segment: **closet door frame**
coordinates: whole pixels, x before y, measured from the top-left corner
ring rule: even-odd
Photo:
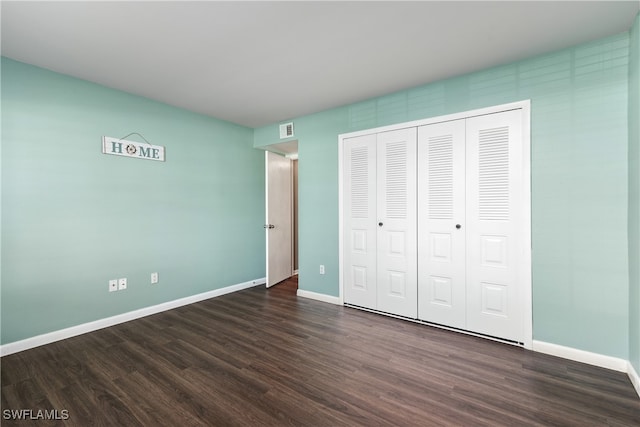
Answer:
[[[524,332],[522,346],[527,349],[532,349],[533,338],[532,329],[532,259],[531,236],[531,172],[530,99],[516,102],[472,110],[397,124],[342,134],[338,135],[339,223],[339,303],[344,306],[343,260],[344,256],[343,238],[344,232],[343,204],[344,192],[344,161],[343,157],[344,147],[343,139],[365,135],[427,125],[454,120],[463,119],[517,109],[522,109],[522,148],[523,152],[522,161],[522,197],[523,201],[522,234],[522,247],[517,249],[521,252],[518,257],[522,262],[518,279],[522,286],[523,294],[523,318]],[[477,335],[470,332],[460,331],[472,335]]]

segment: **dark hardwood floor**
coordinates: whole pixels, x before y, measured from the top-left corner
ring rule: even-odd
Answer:
[[[282,425],[321,426],[420,426],[443,425],[468,426],[640,426],[640,400],[625,374],[532,352],[515,347],[343,307],[295,297],[296,281],[289,280],[268,290],[256,287],[1,358],[1,383],[2,425],[147,426],[259,426]],[[7,410],[31,409],[35,418],[40,410],[58,410],[59,421],[7,421]]]

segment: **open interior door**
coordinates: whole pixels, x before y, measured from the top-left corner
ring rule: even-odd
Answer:
[[[266,188],[266,221],[265,225],[266,235],[266,286],[269,287],[293,276],[292,217],[292,164],[289,158],[270,152],[265,152]]]

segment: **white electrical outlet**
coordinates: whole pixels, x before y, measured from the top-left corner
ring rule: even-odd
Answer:
[[[118,290],[123,290],[127,289],[127,279],[125,278],[120,278],[118,281]]]
[[[325,273],[325,267],[324,265],[320,265],[319,272],[322,275],[326,274]]]
[[[109,292],[119,291],[118,290],[118,280],[116,279],[111,279],[113,280],[109,280]]]
[[[152,273],[151,274],[151,284],[157,284],[158,282],[158,273],[156,272]]]

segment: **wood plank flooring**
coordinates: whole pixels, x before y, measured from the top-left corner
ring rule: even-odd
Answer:
[[[640,400],[625,374],[532,352],[510,346],[374,314],[295,297],[296,280],[289,280],[270,289],[256,287],[1,358],[1,385],[2,425],[141,426],[262,426],[283,425],[316,426],[528,426],[640,426]],[[68,420],[6,420],[6,410],[30,409],[34,418],[40,410],[58,410],[58,419],[68,410]]]

